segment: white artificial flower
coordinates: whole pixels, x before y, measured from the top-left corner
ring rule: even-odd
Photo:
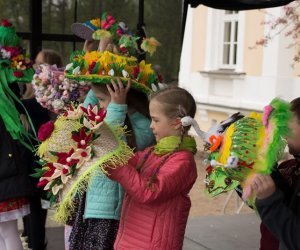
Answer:
[[[66,71],[73,67],[73,63],[70,63],[66,65],[65,69]]]

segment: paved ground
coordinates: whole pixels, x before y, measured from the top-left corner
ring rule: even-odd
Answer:
[[[255,214],[241,214],[239,215],[229,215],[207,216],[193,218],[188,221],[183,249],[186,250],[257,250],[259,247],[259,220]],[[48,227],[47,230],[48,246],[47,250],[64,250],[63,245],[63,227]]]
[[[187,250],[225,250],[255,250],[259,249],[259,242],[260,236],[259,227],[260,219],[254,214],[242,214],[238,215],[230,215],[208,216],[190,219],[188,223],[186,231],[184,249]]]

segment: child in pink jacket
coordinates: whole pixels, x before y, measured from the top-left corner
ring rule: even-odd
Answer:
[[[150,100],[150,113],[152,121],[150,127],[153,130],[157,143],[154,147],[150,147],[141,152],[136,153],[127,165],[114,170],[109,170],[111,179],[119,182],[124,188],[126,192],[124,198],[118,234],[114,247],[116,249],[142,249],[169,250],[182,249],[186,225],[191,205],[191,201],[188,194],[196,180],[197,176],[196,164],[194,158],[196,151],[196,143],[194,139],[186,134],[194,121],[192,118],[195,115],[196,109],[195,99],[186,90],[176,87],[170,87],[162,90],[154,94]]]

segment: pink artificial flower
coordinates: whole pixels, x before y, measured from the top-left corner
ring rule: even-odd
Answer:
[[[266,105],[268,106],[265,106],[264,110],[263,119],[263,125],[266,126],[267,126],[269,119],[269,117],[273,109],[274,108],[270,105]]]

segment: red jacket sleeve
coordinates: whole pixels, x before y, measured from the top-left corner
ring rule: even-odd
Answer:
[[[197,176],[196,164],[192,153],[184,151],[180,151],[173,154],[162,166],[157,176],[157,180],[152,185],[151,190],[147,185],[149,179],[142,176],[135,169],[138,156],[131,159],[127,165],[112,171],[109,177],[114,180],[119,182],[129,194],[132,197],[139,202],[144,203],[159,202],[163,200],[172,198],[183,192],[188,193],[196,180]],[[146,163],[143,167],[147,167]]]

